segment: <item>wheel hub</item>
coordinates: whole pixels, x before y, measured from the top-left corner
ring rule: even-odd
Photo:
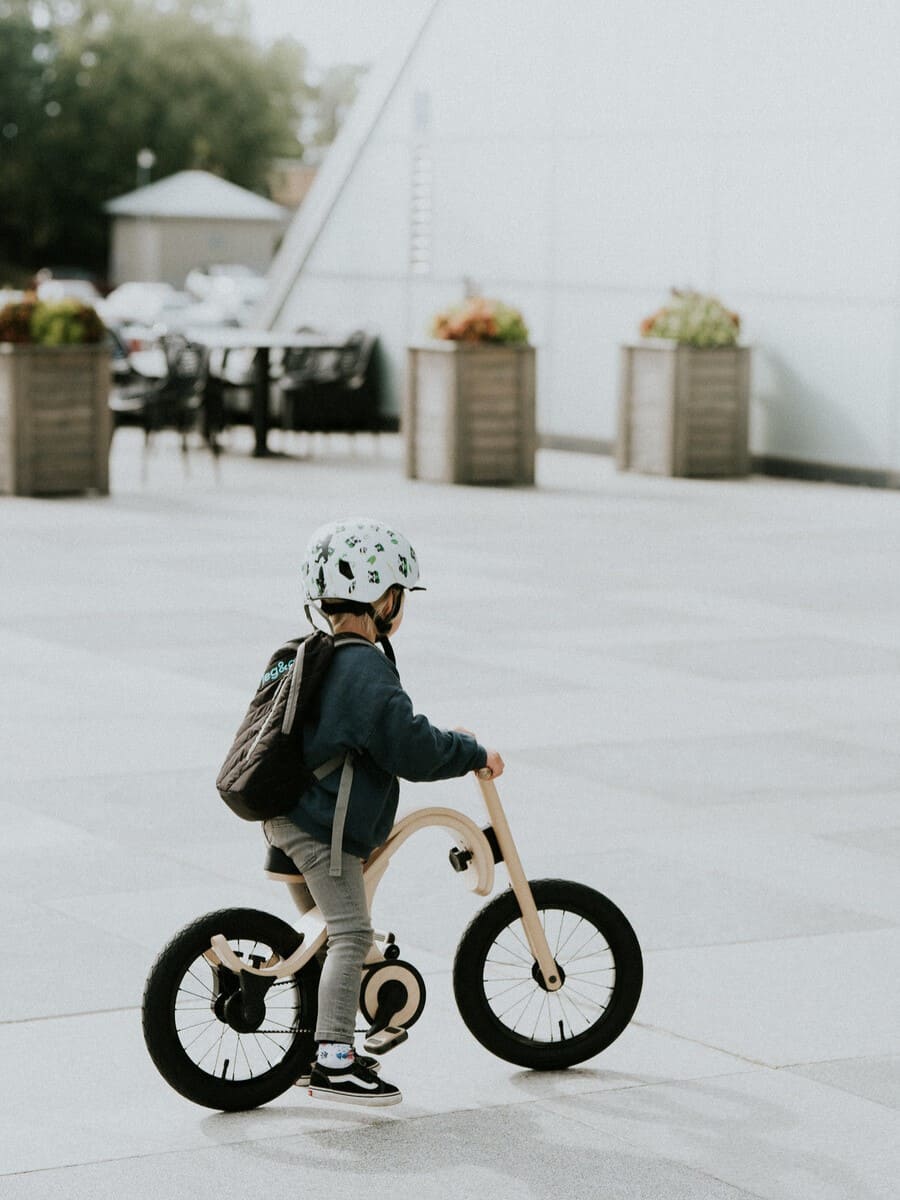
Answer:
[[[537,961],[533,963],[531,974],[534,981],[545,991],[549,991]],[[556,970],[559,981],[560,987],[564,986],[566,977],[564,969],[557,963],[555,963]]]
[[[223,1014],[225,1022],[238,1033],[247,1034],[256,1032],[262,1024],[265,1018],[266,1008],[264,997],[252,998],[242,995],[238,990],[224,1001]]]

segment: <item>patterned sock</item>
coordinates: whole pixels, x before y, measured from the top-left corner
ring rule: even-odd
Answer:
[[[355,1053],[352,1045],[344,1043],[326,1043],[319,1043],[317,1054],[317,1063],[321,1066],[334,1069],[345,1068],[351,1065],[355,1059]]]

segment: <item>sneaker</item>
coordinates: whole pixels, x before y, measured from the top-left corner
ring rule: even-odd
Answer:
[[[324,1067],[318,1063],[313,1064],[310,1076],[309,1096],[315,1098],[371,1106],[385,1106],[398,1103],[403,1099],[398,1087],[381,1080],[358,1059],[347,1067],[337,1069]]]
[[[379,1072],[381,1068],[381,1062],[376,1058],[365,1055],[356,1054],[355,1058],[355,1062],[375,1074]],[[294,1086],[304,1087],[308,1087],[310,1080],[311,1069],[313,1064],[310,1064],[304,1072],[296,1079]]]

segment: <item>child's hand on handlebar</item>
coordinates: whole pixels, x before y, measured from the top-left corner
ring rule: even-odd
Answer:
[[[486,763],[485,767],[480,769],[477,773],[483,777],[487,777],[495,779],[502,775],[504,768],[504,763],[502,758],[498,752],[493,750],[488,750]],[[490,775],[486,774],[490,771]]]
[[[475,773],[483,778],[497,778],[503,773],[504,767],[504,763],[502,758],[498,752],[494,750],[488,750],[486,763],[484,767],[477,769]],[[463,727],[455,727],[455,732],[465,733],[473,737],[477,736],[470,730]]]

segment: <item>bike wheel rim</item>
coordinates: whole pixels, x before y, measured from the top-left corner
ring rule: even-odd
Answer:
[[[533,1045],[558,1045],[586,1035],[604,1019],[612,1003],[615,991],[616,971],[614,955],[605,936],[590,918],[572,910],[552,907],[537,910],[551,953],[563,973],[564,983],[557,992],[547,991],[535,977],[535,963],[520,917],[505,925],[487,946],[482,973],[484,996],[493,1019],[514,1036]]]

